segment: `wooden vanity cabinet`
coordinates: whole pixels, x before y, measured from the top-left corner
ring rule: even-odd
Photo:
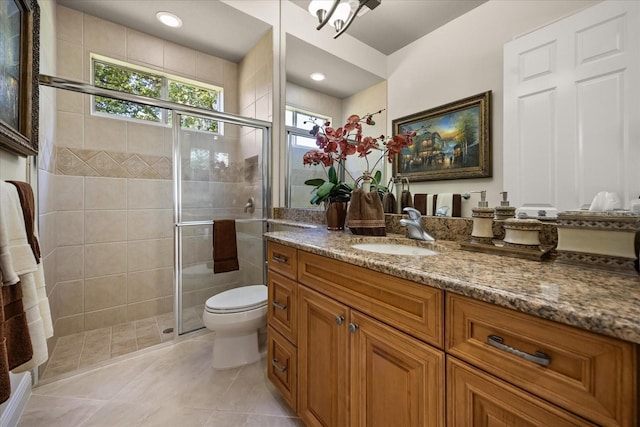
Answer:
[[[444,352],[403,331],[390,326],[379,320],[390,314],[393,305],[398,305],[396,322],[413,331],[421,331],[435,341],[440,340],[432,326],[426,324],[435,310],[434,319],[442,319],[442,296],[440,291],[416,284],[362,268],[299,251],[298,256],[299,285],[298,290],[299,325],[298,330],[298,413],[307,426],[356,426],[387,427],[392,425],[405,426],[444,426]],[[365,308],[366,314],[353,307]]]
[[[445,426],[451,427],[518,426],[606,426],[639,427],[640,346],[449,292],[427,286],[275,243],[269,241],[269,296],[268,335],[269,351],[268,376],[307,426],[365,427],[412,426]]]

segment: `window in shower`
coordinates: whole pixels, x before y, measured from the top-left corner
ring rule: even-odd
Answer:
[[[92,54],[93,81],[95,86],[127,93],[166,100],[181,104],[213,111],[222,111],[222,88],[131,64]],[[93,107],[94,112],[136,120],[150,121],[171,126],[171,115],[168,110],[127,101],[94,96]],[[221,125],[218,121],[205,118],[184,115],[181,119],[181,128],[217,133],[221,133]]]
[[[315,113],[306,111],[289,106],[286,107],[285,121],[285,125],[296,128],[300,130],[305,130],[309,131],[312,130],[314,125],[321,125],[326,122],[331,122],[332,118]],[[300,147],[317,148],[315,142],[315,138],[310,135],[309,137],[294,137],[293,144]]]

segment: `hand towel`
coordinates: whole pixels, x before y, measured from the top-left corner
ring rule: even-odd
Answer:
[[[28,273],[20,276],[20,280],[22,284],[23,298],[23,304],[29,331],[30,338],[33,351],[33,357],[27,362],[22,364],[14,369],[13,372],[22,372],[36,368],[45,362],[48,358],[48,349],[45,334],[45,330],[39,307],[36,287],[35,278],[33,273]]]
[[[427,200],[426,215],[433,216],[435,212],[435,208],[434,210],[436,199],[437,199],[437,195],[432,194],[428,194],[427,196]]]
[[[414,195],[414,208],[420,211],[421,215],[427,215],[427,196],[429,195],[425,194],[418,193]]]
[[[8,363],[6,347],[6,338],[0,338],[0,403],[4,402],[8,400],[11,394],[11,384]]]
[[[3,328],[0,328],[0,403],[4,402],[9,399],[11,392],[11,384],[10,380],[9,367],[6,344],[6,339],[3,334]],[[0,322],[4,323],[4,311],[0,309]],[[0,306],[3,305],[2,294],[0,291]]]
[[[223,219],[224,220],[216,219],[213,224],[213,251],[214,273],[219,273],[237,270],[239,269],[239,264],[237,256],[237,246],[235,220]]]
[[[15,181],[6,181],[15,186],[19,197],[20,204],[22,209],[25,226],[26,236],[28,242],[32,250],[36,263],[40,263],[41,253],[38,240],[35,231],[35,204],[33,191],[31,185],[25,182]]]
[[[450,217],[460,217],[462,208],[462,198],[460,194],[448,193],[438,193],[435,198],[435,203],[434,216],[437,209],[446,206],[449,208],[445,216]]]
[[[32,274],[34,274],[34,278],[36,294],[36,298],[40,314],[43,324],[45,338],[49,338],[52,337],[54,332],[53,327],[52,320],[48,298],[46,292],[46,285],[44,277],[44,272],[43,263],[41,262],[38,266],[38,270]]]
[[[444,216],[451,217],[453,210],[453,193],[438,193],[436,201],[436,206],[434,214],[436,214],[440,208],[446,207],[448,208]]]
[[[12,286],[2,286],[2,297],[3,317],[2,330],[3,337],[6,339],[6,347],[9,371],[27,362],[33,357],[33,351],[27,321],[26,314],[23,307],[22,285],[19,283]]]
[[[351,232],[357,235],[386,236],[384,211],[382,203],[376,191],[371,192],[367,192],[360,188],[358,188],[352,191],[351,199],[348,210],[348,226]]]
[[[15,285],[19,280],[19,275],[33,272],[37,270],[37,264],[30,245],[27,240],[23,213],[16,187],[3,181],[0,181],[0,268],[2,271],[4,285]]]

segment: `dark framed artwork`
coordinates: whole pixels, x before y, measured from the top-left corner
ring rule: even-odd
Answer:
[[[392,121],[394,135],[414,131],[413,144],[395,156],[393,166],[393,176],[401,175],[412,181],[423,181],[488,177],[492,176],[491,142],[490,137],[491,109],[491,90],[479,94],[428,110],[397,119]]]
[[[38,133],[39,91],[38,86],[39,64],[39,8],[36,0],[0,0],[0,148],[22,155],[35,155],[38,151]]]

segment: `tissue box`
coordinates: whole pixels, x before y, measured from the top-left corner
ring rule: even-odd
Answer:
[[[638,247],[640,243],[640,216],[632,212],[621,211],[601,212],[579,211],[558,212],[557,221],[558,238],[557,253],[557,261],[562,262],[585,265],[620,272],[638,274]]]

